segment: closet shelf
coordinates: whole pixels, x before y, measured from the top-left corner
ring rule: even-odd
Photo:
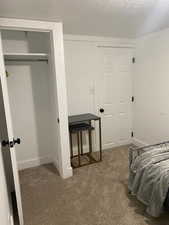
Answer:
[[[28,61],[48,61],[48,54],[44,53],[5,53],[4,56],[5,61],[21,61],[19,62]]]

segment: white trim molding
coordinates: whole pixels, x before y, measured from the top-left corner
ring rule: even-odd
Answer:
[[[55,90],[56,90],[55,94],[56,98],[55,105],[56,103],[56,110],[59,114],[55,117],[60,119],[58,124],[57,119],[55,122],[59,132],[58,131],[59,141],[56,150],[58,154],[58,164],[59,172],[62,177],[67,177],[68,175],[72,175],[72,170],[70,160],[70,150],[69,139],[68,122],[67,99],[66,87],[65,68],[64,56],[63,39],[63,28],[62,24],[63,23],[32,20],[27,20],[7,18],[0,18],[0,29],[13,30],[25,31],[48,32],[50,33],[51,60],[53,80],[56,87]],[[24,163],[29,164],[36,164],[39,159],[34,160],[30,162],[19,163],[21,167]],[[71,168],[69,170],[71,172],[67,173],[67,168]],[[55,160],[57,164],[57,161],[55,157],[54,161]]]
[[[137,145],[135,146],[141,147],[149,145],[150,144],[146,143],[143,141],[136,138],[132,138],[132,144]]]
[[[53,162],[52,160],[52,156],[50,155],[46,155],[48,156],[44,156],[42,157],[36,158],[25,160],[20,161],[16,162],[18,163],[18,169],[21,170],[29,168],[36,167],[41,165],[48,164]]]
[[[94,36],[76,35],[71,35],[65,34],[64,37],[64,41],[71,41],[86,42],[90,42],[94,43],[99,46],[103,46],[108,47],[106,46],[117,47],[124,47],[135,48],[136,43],[135,39],[119,38],[104,37]]]
[[[36,20],[26,20],[22,19],[4,18],[0,18],[0,29],[17,30],[30,31],[49,32],[49,31],[57,29],[58,25],[63,23],[51,22]]]

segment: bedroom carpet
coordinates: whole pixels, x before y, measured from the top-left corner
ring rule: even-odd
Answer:
[[[24,170],[20,172],[21,185],[23,205],[25,225],[169,225],[169,213],[164,215],[157,219],[154,219],[146,215],[144,206],[128,194],[127,184],[128,174],[128,147],[121,147],[110,150],[104,151],[103,156],[103,162],[74,170],[74,177],[64,180],[61,179],[52,164],[46,165]]]

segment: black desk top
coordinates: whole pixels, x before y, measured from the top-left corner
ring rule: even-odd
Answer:
[[[98,120],[101,118],[93,114],[88,113],[86,114],[82,114],[70,116],[68,118],[69,124],[77,123],[82,122],[94,120]]]

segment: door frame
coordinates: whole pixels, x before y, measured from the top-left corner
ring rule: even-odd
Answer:
[[[54,102],[56,109],[56,121],[55,121],[58,132],[56,138],[58,141],[58,149],[56,149],[59,155],[55,154],[54,161],[55,166],[58,168],[61,177],[66,178],[72,176],[72,168],[70,162],[70,151],[69,138],[68,123],[67,100],[66,86],[65,71],[64,57],[63,38],[63,30],[62,23],[44,22],[40,21],[24,20],[4,18],[0,18],[0,31],[3,30],[31,31],[42,32],[49,32],[50,36],[51,55],[50,55],[53,79],[55,91],[55,96]],[[5,70],[3,69],[3,74],[0,75],[5,84],[4,87],[6,86],[5,90],[6,97],[8,97],[8,93],[5,72]],[[23,217],[22,206],[19,204],[18,212],[20,216],[21,225],[23,225]],[[0,61],[0,67],[4,68],[3,51],[3,49],[0,49],[0,54],[2,58]],[[10,153],[13,154],[14,159],[16,162],[16,155],[14,151]],[[10,124],[9,130],[13,131],[12,123],[8,123]],[[10,108],[8,108],[8,113],[11,121]],[[17,164],[14,169],[18,172]]]
[[[58,153],[58,160],[57,157],[54,159],[54,163],[58,170],[62,178],[67,178],[72,176],[72,169],[70,161],[70,148],[69,141],[68,120],[67,97],[66,83],[65,72],[64,51],[63,38],[63,26],[61,22],[57,23],[53,22],[49,22],[32,20],[26,20],[6,18],[0,18],[0,30],[12,30],[25,31],[46,32],[50,32],[51,58],[50,56],[52,66],[52,70],[54,78],[56,82],[56,95],[57,97],[55,103],[57,109],[58,115],[56,115],[56,121],[54,121],[58,127],[59,133],[59,143],[61,148],[57,149]]]

